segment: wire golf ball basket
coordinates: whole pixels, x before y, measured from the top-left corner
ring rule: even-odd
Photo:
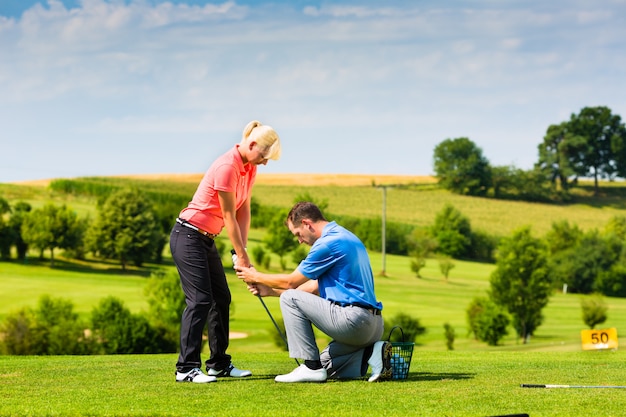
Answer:
[[[391,364],[392,372],[392,380],[403,380],[407,379],[415,343],[413,342],[406,342],[402,328],[399,326],[394,326],[389,333],[388,340],[391,344],[392,348]],[[391,342],[391,336],[395,329],[399,329],[402,335],[401,340],[403,341],[395,342]]]

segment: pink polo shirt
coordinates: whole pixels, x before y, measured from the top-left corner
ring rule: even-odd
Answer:
[[[235,192],[237,211],[241,207],[250,195],[255,180],[257,169],[256,165],[250,164],[244,165],[238,150],[239,144],[215,160],[203,177],[189,205],[181,211],[179,217],[200,228],[210,233],[218,234],[224,227],[223,215],[218,196],[218,191]]]

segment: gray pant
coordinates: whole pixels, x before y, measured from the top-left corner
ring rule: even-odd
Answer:
[[[371,346],[380,339],[383,333],[383,320],[381,315],[376,315],[366,309],[351,306],[342,307],[313,294],[298,290],[287,290],[280,296],[280,304],[285,326],[288,341],[290,357],[308,360],[320,360],[328,372],[329,378],[358,378],[364,376],[367,370],[367,361],[371,353]],[[313,325],[334,340],[320,353],[315,340]]]

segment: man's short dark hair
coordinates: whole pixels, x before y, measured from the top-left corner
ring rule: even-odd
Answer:
[[[304,219],[308,219],[314,222],[323,221],[327,221],[323,215],[321,211],[313,202],[302,201],[295,204],[290,211],[288,215],[285,223],[289,222],[296,227]]]

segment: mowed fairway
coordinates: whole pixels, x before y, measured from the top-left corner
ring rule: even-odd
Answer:
[[[553,352],[442,352],[418,351],[414,356],[408,380],[373,383],[362,381],[332,381],[322,384],[277,384],[273,379],[276,374],[289,372],[295,364],[285,354],[248,352],[235,355],[236,364],[253,371],[253,376],[244,380],[222,379],[210,384],[182,384],[174,382],[173,366],[176,355],[132,355],[77,357],[0,357],[0,416],[11,416],[313,416],[454,416],[458,417],[497,416],[525,413],[532,417],[545,416],[585,417],[590,416],[623,416],[626,408],[626,390],[605,388],[581,389],[521,389],[520,384],[612,385],[625,383],[626,355],[622,352],[574,352],[565,354]]]

